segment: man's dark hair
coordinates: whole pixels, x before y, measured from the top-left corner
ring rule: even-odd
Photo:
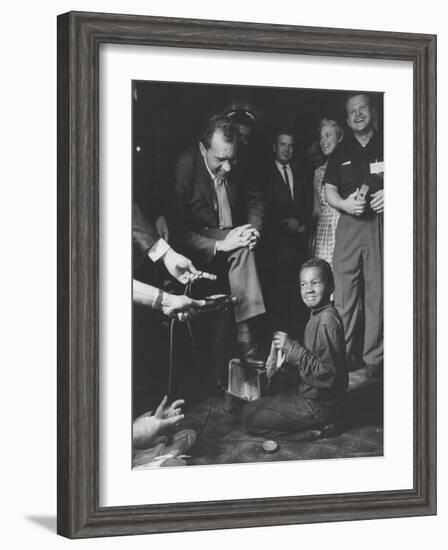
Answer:
[[[372,98],[370,93],[369,92],[361,91],[351,91],[346,94],[344,104],[346,107],[348,102],[351,98],[362,95],[366,97],[368,100],[370,108],[372,109],[373,104],[372,103]]]
[[[329,263],[323,259],[317,258],[311,258],[303,263],[300,269],[300,274],[304,269],[309,268],[316,268],[320,269],[324,280],[326,284],[330,289],[330,295],[334,290],[334,278],[332,269]]]
[[[207,126],[204,131],[201,138],[201,142],[207,150],[211,148],[211,142],[212,138],[216,131],[220,131],[222,134],[226,142],[233,142],[236,138],[236,131],[234,126],[231,120],[227,116],[219,115],[213,115],[209,120]]]
[[[272,143],[276,144],[275,143],[280,135],[285,135],[290,136],[294,138],[294,130],[292,126],[290,125],[286,125],[288,126],[283,126],[279,127],[274,131],[272,139]]]

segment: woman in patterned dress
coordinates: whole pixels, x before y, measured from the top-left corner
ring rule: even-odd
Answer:
[[[325,163],[316,169],[314,175],[314,201],[313,218],[315,222],[315,229],[311,245],[311,252],[312,256],[326,260],[333,267],[333,253],[335,242],[335,233],[340,213],[326,202],[325,197],[323,181],[327,166],[327,158]],[[323,155],[328,157],[342,140],[343,136],[343,131],[337,122],[333,120],[323,119],[319,124],[320,144]]]

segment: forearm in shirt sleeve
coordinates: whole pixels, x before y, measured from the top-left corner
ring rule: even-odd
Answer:
[[[293,341],[291,347],[286,353],[285,360],[290,364],[296,367],[302,380],[310,383],[314,386],[323,387],[331,387],[334,382],[334,378],[336,374],[336,366],[339,359],[340,361],[340,352],[335,344],[338,341],[334,329],[323,324],[319,329],[316,339],[316,346],[313,353],[304,347],[298,341]]]
[[[138,304],[143,305],[155,310],[162,311],[161,305],[164,295],[163,291],[153,286],[139,281],[134,279],[133,282],[133,301]]]
[[[344,201],[340,195],[337,187],[336,187],[331,184],[327,183],[325,186],[325,198],[328,204],[334,208],[340,211],[345,211],[344,206]]]
[[[159,238],[151,247],[147,252],[148,257],[154,262],[156,262],[162,258],[171,247],[163,238]]]
[[[155,245],[160,238],[154,225],[145,218],[137,204],[133,202],[132,215],[132,234],[133,256],[133,267],[136,268],[142,263],[149,250]]]

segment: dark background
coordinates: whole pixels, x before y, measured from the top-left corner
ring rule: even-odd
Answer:
[[[286,126],[293,130],[295,141],[294,161],[301,166],[302,179],[309,188],[308,196],[312,197],[314,169],[324,162],[320,149],[318,131],[319,122],[324,118],[335,119],[346,129],[345,97],[348,91],[342,91],[225,85],[132,81],[133,123],[133,188],[134,198],[147,218],[153,221],[162,214],[166,216],[170,227],[175,224],[174,195],[175,172],[177,160],[184,150],[197,144],[210,116],[214,114],[224,114],[235,109],[247,109],[255,115],[250,157],[250,175],[263,189],[263,179],[272,160],[272,137],[275,130]],[[184,329],[175,334],[176,349],[181,350],[175,356],[172,395],[193,402],[196,389],[200,388],[214,345],[213,335],[230,334],[224,317],[218,316],[213,320],[209,318],[196,322],[199,345],[196,357]],[[149,315],[145,308],[134,308],[134,364],[153,365],[149,385],[141,391],[145,398],[145,411],[151,391],[155,391],[153,407],[159,402],[167,388],[168,356],[167,326],[163,331],[160,326],[149,329]],[[160,287],[175,294],[183,291],[162,267],[156,267],[147,261],[133,276],[148,283],[148,272],[152,278],[156,268]],[[383,120],[383,94],[371,94],[375,115],[374,125],[382,132]],[[154,356],[154,346],[147,346],[149,333],[155,336],[161,356],[146,357],[149,347]],[[228,290],[212,286],[200,295],[207,295]],[[261,335],[266,327],[260,326]]]
[[[134,197],[148,216],[152,218],[154,213],[164,211],[171,201],[176,160],[184,150],[198,141],[209,116],[238,108],[247,108],[256,115],[252,148],[259,169],[263,172],[263,166],[272,159],[272,134],[278,127],[293,126],[295,138],[295,159],[309,175],[309,184],[312,185],[312,175],[316,166],[323,161],[320,155],[317,130],[321,118],[335,119],[346,129],[345,97],[347,91],[281,88],[267,87],[139,81],[132,81],[133,109],[133,167]],[[383,97],[381,93],[371,94],[375,110],[375,125],[381,133],[383,126]]]

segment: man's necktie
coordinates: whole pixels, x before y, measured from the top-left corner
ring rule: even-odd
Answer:
[[[232,216],[229,202],[227,193],[227,189],[226,180],[215,178],[214,183],[217,199],[218,205],[219,227],[222,228],[227,229],[232,227]]]
[[[284,177],[285,183],[288,189],[288,191],[292,199],[293,199],[293,195],[290,183],[286,166],[283,166]]]

